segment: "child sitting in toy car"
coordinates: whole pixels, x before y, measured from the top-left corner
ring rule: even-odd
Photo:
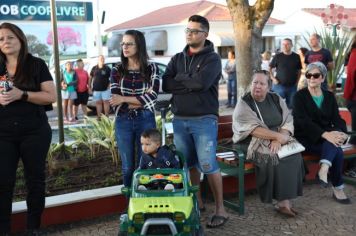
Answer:
[[[161,146],[161,135],[159,131],[155,129],[148,129],[141,134],[141,142],[142,150],[143,154],[142,154],[139,166],[140,169],[148,169],[169,168],[179,168],[179,161],[176,157],[174,153],[167,145]]]
[[[179,161],[175,154],[167,145],[161,146],[161,136],[160,132],[156,129],[148,129],[141,134],[141,138],[142,154],[139,166],[140,169],[149,169],[172,168],[179,168]],[[170,190],[175,188],[172,184],[167,184],[164,188]],[[145,186],[138,186],[142,189]]]

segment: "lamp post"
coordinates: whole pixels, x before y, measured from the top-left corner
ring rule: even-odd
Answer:
[[[62,105],[62,101],[60,83],[60,76],[59,55],[58,36],[57,25],[56,4],[56,0],[50,0],[51,18],[52,31],[53,43],[54,67],[55,65],[55,78],[57,86],[56,85],[57,95],[57,108],[58,122],[59,142],[60,144],[64,143],[64,129],[63,120]],[[69,158],[68,154],[67,154],[65,149],[65,145],[62,145],[60,149],[60,154],[57,158],[59,159],[57,160],[68,160]]]
[[[328,26],[332,27],[332,36],[335,37],[337,36],[337,32],[336,30],[341,28],[341,25],[345,25],[347,22],[348,16],[345,12],[344,14],[344,7],[340,5],[332,4],[330,4],[324,11],[321,15],[321,17],[325,25]]]

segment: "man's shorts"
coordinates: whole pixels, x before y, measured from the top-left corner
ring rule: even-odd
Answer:
[[[104,91],[93,91],[93,100],[95,101],[99,101],[103,100],[106,101],[110,100],[111,96],[111,92],[110,89],[108,89]]]
[[[88,92],[77,92],[77,99],[74,100],[74,105],[77,106],[81,104],[83,105],[87,105],[89,96]]]
[[[213,174],[219,171],[219,167],[218,163],[216,159],[217,137],[217,118],[214,118],[212,114],[212,116],[206,116],[195,119],[174,118],[173,122],[174,136],[174,142],[176,146],[177,151],[179,151],[185,156],[189,168],[195,167],[205,174]]]

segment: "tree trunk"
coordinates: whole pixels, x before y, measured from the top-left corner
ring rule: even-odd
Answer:
[[[273,9],[274,0],[257,0],[254,6],[250,6],[247,0],[227,0],[227,4],[231,14],[233,23],[235,40],[236,56],[237,66],[238,96],[242,96],[248,89],[251,81],[253,70],[260,69],[262,48],[262,30],[270,15]]]

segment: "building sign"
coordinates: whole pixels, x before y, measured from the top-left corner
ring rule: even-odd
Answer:
[[[45,1],[15,0],[0,0],[0,21],[5,20],[18,20],[49,21],[51,12],[50,3],[49,1]],[[57,21],[93,21],[93,8],[91,2],[72,2],[56,1],[56,5]]]

